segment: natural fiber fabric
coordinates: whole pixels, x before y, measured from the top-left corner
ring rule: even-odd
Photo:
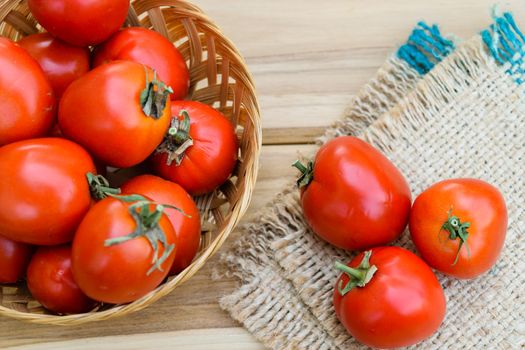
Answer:
[[[289,233],[288,228],[279,225],[280,220],[274,221],[274,215],[279,214],[284,222],[292,224],[296,222],[300,212],[288,212],[287,204],[290,198],[294,198],[297,191],[290,180],[290,185],[261,214],[262,219],[255,224],[241,228],[242,238],[229,253],[223,254],[222,262],[228,266],[229,271],[240,279],[242,286],[230,295],[224,297],[220,300],[221,306],[240,322],[265,345],[274,349],[333,349],[339,347],[300,298],[289,280],[283,278],[284,272],[278,265],[270,244]],[[412,89],[421,77],[418,66],[424,62],[424,67],[431,67],[453,50],[453,43],[441,36],[436,26],[429,27],[421,22],[397,55],[389,58],[376,75],[360,92],[346,111],[343,120],[325,132],[322,141],[344,134],[357,134],[397,103],[406,93]],[[441,47],[427,46],[431,52],[426,51],[416,44],[425,38],[436,43],[441,43]],[[304,227],[301,222],[294,230],[299,230]]]
[[[441,179],[460,177],[473,177],[482,179],[498,186],[506,198],[509,214],[509,225],[505,246],[499,261],[490,272],[472,281],[462,281],[437,274],[447,297],[447,313],[444,323],[434,336],[419,346],[425,349],[459,349],[463,348],[490,349],[522,349],[525,345],[525,277],[523,273],[525,266],[525,211],[523,207],[525,192],[525,98],[523,85],[518,84],[523,77],[521,62],[523,51],[507,53],[503,66],[499,66],[479,36],[464,44],[421,80],[415,89],[394,108],[362,133],[361,137],[379,149],[398,166],[407,178],[415,195]],[[338,322],[332,307],[333,286],[339,274],[332,266],[336,259],[347,261],[351,256],[346,252],[335,249],[317,238],[308,228],[302,217],[297,193],[286,198],[287,203],[264,220],[272,221],[277,229],[285,231],[287,235],[271,244],[277,260],[294,286],[296,292],[339,346],[346,349],[359,347]],[[488,35],[499,40],[491,50],[501,53],[509,43],[508,36],[496,26]],[[415,251],[406,231],[402,238],[394,243]]]

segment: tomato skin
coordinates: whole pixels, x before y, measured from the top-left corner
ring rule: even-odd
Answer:
[[[397,238],[404,230],[408,221],[411,204],[411,194],[407,182],[397,168],[375,148],[355,137],[346,136],[337,138],[325,144],[317,153],[313,170],[313,181],[301,192],[301,202],[305,218],[315,233],[333,245],[348,250],[362,250],[375,246],[387,244]]]
[[[334,293],[334,305],[337,316],[348,332],[360,342],[371,347],[382,348],[396,348],[415,344],[429,337],[438,329],[444,318],[446,310],[446,300],[442,289],[435,275],[425,262],[414,254],[400,247],[380,247],[372,249],[370,264],[375,265],[378,269],[370,281],[363,287],[355,287],[344,296],[340,295],[337,286],[342,279],[344,287],[349,279],[345,273],[338,279]],[[347,265],[357,268],[365,253],[361,253]]]
[[[88,211],[91,201],[89,187],[86,178],[86,172],[96,173],[95,166],[90,156],[82,147],[68,140],[57,138],[43,138],[16,142],[0,148],[0,225],[0,231],[4,237],[21,242],[39,245],[56,245],[70,241],[76,228],[84,215]]]
[[[185,98],[188,92],[190,82],[189,77],[189,72],[183,57],[174,45],[167,39],[157,32],[144,28],[136,27],[122,29],[96,49],[94,53],[93,64],[95,67],[110,61],[119,60],[128,60],[137,62],[148,66],[155,70],[159,76],[159,78],[172,88],[174,92],[170,97],[174,100],[181,100]]]
[[[180,186],[174,183],[152,175],[142,175],[131,179],[121,186],[122,194],[139,194],[147,197],[160,204],[167,204],[172,205],[182,210],[187,216],[174,209],[167,208],[165,212],[174,229],[177,239],[177,253],[170,271],[170,275],[178,274],[190,265],[198,250],[200,242],[201,234],[200,214],[196,205],[187,192]]]
[[[450,179],[439,182],[431,186],[416,198],[410,217],[409,227],[412,239],[423,259],[432,267],[441,272],[454,277],[464,279],[474,278],[488,271],[496,262],[502,250],[506,234],[508,219],[506,205],[503,197],[497,188],[481,180],[468,179]],[[470,255],[465,246],[460,248],[458,261],[454,265],[460,242],[459,238],[454,240],[449,239],[450,232],[441,229],[443,224],[447,221],[448,213],[452,209],[451,214],[458,217],[461,222],[470,222],[467,241]]]
[[[85,295],[74,280],[71,268],[71,248],[68,244],[63,246],[43,247],[38,248],[37,252],[33,255],[27,271],[27,282],[29,290],[35,299],[41,303],[46,308],[51,311],[62,314],[70,314],[87,312],[94,308],[96,303]]]
[[[24,276],[33,252],[33,247],[23,243],[13,241],[4,237],[0,236],[0,283],[14,283],[25,277]]]
[[[183,109],[190,115],[190,129],[189,133],[193,140],[193,145],[186,150],[182,161],[179,166],[174,162],[170,165],[166,165],[167,153],[157,153],[152,156],[153,170],[162,177],[180,185],[192,195],[198,195],[210,192],[214,190],[228,179],[233,170],[237,160],[238,144],[233,126],[224,115],[211,107],[196,101],[173,101],[171,111],[172,117],[182,119],[179,115]]]
[[[126,61],[116,61],[101,66],[94,69],[72,83],[65,92],[60,102],[59,111],[59,120],[60,128],[65,136],[77,142],[88,150],[93,156],[109,166],[124,168],[133,166],[145,160],[155,149],[162,140],[170,122],[170,102],[168,98],[161,115],[158,119],[145,115],[142,109],[139,96],[146,86],[146,70],[148,74],[148,82],[152,80],[154,75],[150,69],[138,63]]]
[[[43,136],[48,133],[54,122],[56,103],[51,87],[38,63],[22,48],[10,40],[0,36],[0,146],[17,141]]]
[[[26,36],[17,43],[23,48],[37,61],[44,72],[54,91],[56,97],[60,98],[67,87],[72,82],[89,71],[90,67],[90,52],[88,48],[83,48],[70,45],[52,36],[48,33],[41,33]]]
[[[73,241],[72,260],[73,275],[78,284],[87,295],[96,300],[104,302],[118,304],[131,302],[145,295],[157,287],[167,275],[175,257],[176,253],[172,253],[162,265],[163,271],[155,270],[148,276],[147,273],[151,266],[154,252],[146,237],[141,237],[108,247],[104,246],[104,242],[108,239],[127,235],[135,230],[136,225],[128,210],[129,204],[113,198],[108,197],[95,204],[86,215],[77,230]],[[167,217],[163,215],[159,224],[166,236],[168,244],[176,244],[176,235]],[[159,244],[161,255],[164,250],[163,246]]]
[[[51,34],[70,44],[77,46],[87,46],[99,44],[108,38],[122,26],[127,16],[129,5],[129,0],[92,0],[88,1],[82,0],[28,0],[28,5],[31,12],[41,25]]]

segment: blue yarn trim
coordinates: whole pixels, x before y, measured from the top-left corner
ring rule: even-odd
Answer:
[[[515,81],[518,84],[522,84],[525,80],[525,37],[517,26],[511,13],[505,13],[501,16],[494,15],[494,23],[488,29],[481,31],[481,36],[485,44],[496,61],[501,65],[510,64],[510,66],[506,71]]]
[[[401,59],[405,61],[421,75],[428,73],[434,66],[440,62],[449,54],[454,51],[455,47],[453,42],[443,37],[440,32],[439,27],[435,25],[430,26],[421,21],[416,26],[406,43],[400,47],[396,55]]]

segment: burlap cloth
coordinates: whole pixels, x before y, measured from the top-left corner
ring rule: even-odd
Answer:
[[[523,235],[525,220],[523,205],[525,186],[525,110],[524,89],[520,83],[524,75],[523,50],[525,39],[517,29],[509,15],[495,19],[497,25],[462,44],[440,63],[435,65],[452,50],[452,43],[443,39],[434,27],[423,27],[426,37],[416,30],[395,56],[391,57],[353,101],[340,124],[328,130],[321,142],[338,135],[355,134],[381,150],[405,175],[415,196],[431,184],[445,178],[462,177],[477,177],[498,186],[506,198],[509,212],[509,227],[505,244],[500,260],[490,272],[472,281],[460,281],[437,274],[447,297],[447,313],[444,323],[436,334],[416,347],[424,349],[521,349],[525,347],[525,248]],[[334,248],[320,240],[310,231],[302,216],[298,191],[292,184],[284,189],[261,214],[259,219],[243,228],[243,236],[233,249],[223,255],[221,260],[240,281],[240,287],[220,300],[220,305],[270,349],[357,349],[361,346],[348,335],[336,318],[332,304],[332,290],[338,274],[333,268],[334,259],[347,260],[353,255]],[[395,244],[415,250],[406,232]]]

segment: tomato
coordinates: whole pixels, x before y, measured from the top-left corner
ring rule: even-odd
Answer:
[[[94,205],[85,216],[77,230],[73,241],[72,260],[73,275],[81,288],[88,296],[99,301],[118,304],[131,302],[145,295],[156,288],[165,279],[175,258],[176,235],[166,215],[162,214],[162,209],[154,210],[150,202],[141,201],[135,202],[125,202],[108,196]],[[149,240],[156,243],[158,247],[156,251]]]
[[[496,263],[504,244],[508,219],[505,201],[498,189],[483,181],[475,179],[450,179],[436,183],[416,197],[410,216],[409,226],[412,239],[423,259],[432,267],[441,272],[458,278],[467,279],[477,277],[490,269]]]
[[[236,163],[238,149],[237,140],[233,126],[224,115],[211,107],[197,101],[173,101],[171,111],[173,117],[171,127],[162,144],[157,148],[157,152],[152,156],[152,161],[155,172],[164,178],[177,183],[192,195],[198,195],[213,191],[227,180],[232,172]]]
[[[71,248],[68,244],[62,246],[44,247],[40,247],[33,256],[27,270],[27,286],[33,297],[48,310],[61,314],[70,314],[87,312],[95,308],[96,302],[85,295],[74,280],[71,268]]]
[[[33,15],[42,26],[51,34],[70,44],[78,46],[87,46],[99,44],[108,38],[122,26],[126,18],[129,7],[129,0],[91,0],[87,1],[83,0],[28,0],[28,5]]]
[[[0,236],[0,283],[14,283],[21,279],[25,276],[26,269],[33,252],[33,247],[24,243],[16,242]]]
[[[85,147],[93,156],[109,166],[125,168],[138,164],[147,158],[162,141],[170,122],[170,101],[168,97],[170,90],[161,82],[154,79],[154,74],[152,70],[138,63],[118,60],[96,68],[72,83],[64,93],[59,105],[59,125],[64,135]]]
[[[0,148],[0,217],[0,231],[3,236],[13,240],[31,244],[44,245],[56,245],[70,241],[76,228],[84,215],[88,211],[91,202],[89,186],[86,180],[86,173],[95,171],[95,166],[90,156],[82,147],[68,140],[57,138],[42,138],[16,142]]]
[[[307,168],[298,161],[294,165],[303,173],[297,182],[301,190],[301,203],[306,220],[316,234],[337,247],[350,250],[362,250],[375,246],[388,244],[399,236],[407,226],[411,204],[411,194],[407,182],[397,168],[380,152],[365,142],[355,137],[345,136],[330,141],[320,148],[313,163],[309,162]]]
[[[20,40],[18,44],[28,52],[39,64],[43,70],[51,85],[57,98],[60,98],[67,87],[70,83],[89,71],[90,67],[90,52],[88,48],[84,48],[72,46],[52,36],[48,33],[41,33],[30,35]]]
[[[134,178],[122,185],[121,189],[123,194],[139,194],[148,197],[157,203],[168,204],[181,209],[184,213],[174,209],[167,208],[165,212],[173,227],[177,238],[177,253],[170,271],[170,275],[179,273],[190,265],[198,250],[200,242],[201,229],[200,220],[200,215],[197,207],[187,192],[181,187],[173,182],[167,181],[152,175],[142,175]]]
[[[382,348],[396,348],[415,344],[429,337],[438,329],[444,318],[446,310],[446,301],[442,288],[432,270],[416,255],[400,247],[379,247],[360,254],[347,265],[336,263],[336,267],[343,272],[336,284],[333,299],[336,315],[350,334],[360,342],[371,347]]]
[[[188,92],[189,84],[189,72],[184,59],[177,49],[170,41],[160,34],[152,30],[139,27],[123,28],[95,50],[93,62],[95,67],[113,60],[128,60],[137,62],[148,66],[155,70],[158,74],[160,79],[173,89],[173,93],[170,97],[175,100],[181,100],[185,98]]]
[[[55,113],[55,100],[52,89],[43,72],[36,61],[23,49],[11,41],[0,36],[0,146],[17,141],[42,136],[48,133],[53,125]]]

